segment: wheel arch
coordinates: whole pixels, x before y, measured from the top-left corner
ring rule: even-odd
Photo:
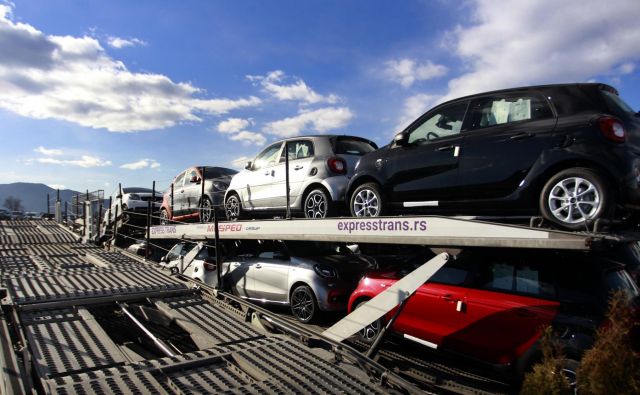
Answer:
[[[347,190],[345,198],[345,202],[347,202],[347,205],[350,205],[350,201],[353,193],[358,187],[366,183],[372,182],[377,184],[381,186],[381,191],[384,195],[384,191],[382,187],[382,183],[374,176],[368,174],[364,174],[355,178],[351,181]]]
[[[596,171],[605,178],[605,181],[609,180],[615,177],[607,167],[593,161],[583,158],[574,158],[556,162],[548,167],[537,177],[533,185],[533,189],[537,198],[540,195],[546,183],[556,174],[562,171],[572,168],[587,168]],[[619,189],[614,189],[615,193],[619,193]],[[612,184],[608,182],[610,186]]]
[[[290,306],[291,302],[291,297],[293,292],[297,287],[302,285],[306,286],[310,288],[314,296],[317,299],[316,293],[311,285],[306,282],[302,280],[295,280],[291,286],[290,286],[288,294],[288,299],[287,301]]]

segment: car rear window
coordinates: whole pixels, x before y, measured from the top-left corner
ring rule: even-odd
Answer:
[[[212,179],[221,177],[226,176],[232,176],[236,174],[238,172],[235,170],[226,168],[218,167],[205,167],[205,178],[208,179]]]
[[[377,146],[373,143],[368,140],[350,137],[338,137],[333,140],[333,149],[335,154],[352,155],[356,155],[361,156],[376,150]]]
[[[148,188],[132,187],[124,187],[126,188],[122,188],[123,193],[152,193],[152,190]]]
[[[623,117],[626,116],[634,115],[635,111],[621,98],[615,93],[604,89],[600,91],[610,111],[615,115]]]

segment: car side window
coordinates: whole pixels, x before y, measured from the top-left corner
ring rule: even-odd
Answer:
[[[276,162],[282,143],[278,141],[278,143],[272,145],[268,147],[259,154],[254,161],[252,169],[257,170],[261,168],[274,165]]]
[[[198,174],[195,168],[193,168],[188,171],[188,175],[187,179],[189,183],[193,178],[194,177],[198,178]]]
[[[420,144],[425,142],[459,134],[461,130],[467,106],[467,102],[458,102],[440,108],[428,115],[427,119],[409,133],[408,140],[408,144]]]
[[[276,241],[270,240],[264,240],[260,241],[258,249],[258,258],[269,259],[281,259],[286,255],[286,251],[282,243]]]
[[[238,257],[252,258],[255,257],[258,249],[258,242],[255,240],[237,240],[232,248],[231,256]]]
[[[467,262],[461,262],[457,260],[451,260],[433,275],[428,282],[444,284],[448,285],[461,286],[465,285],[470,277],[471,267]]]
[[[289,160],[293,160],[306,158],[314,156],[314,150],[313,143],[308,140],[295,140],[293,141],[287,141],[287,151],[289,156]],[[285,162],[284,151],[283,152],[280,159],[281,162]]]
[[[520,121],[545,119],[554,117],[548,104],[543,98],[536,95],[528,94],[522,95],[499,95],[481,98],[472,101],[469,113],[469,130],[473,130]]]
[[[184,172],[177,176],[174,182],[174,187],[182,187],[185,174]]]
[[[528,296],[535,296],[549,298],[555,297],[555,289],[553,285],[553,274],[549,269],[550,265],[545,265],[520,261],[508,261],[494,260],[485,262],[479,266],[478,275],[476,279],[476,286],[481,289],[491,290],[501,292],[522,294]]]

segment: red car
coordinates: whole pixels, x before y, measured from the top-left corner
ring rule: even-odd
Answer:
[[[505,373],[521,375],[539,358],[537,341],[544,326],[551,324],[569,359],[579,360],[584,350],[592,344],[594,331],[604,314],[609,294],[613,289],[624,289],[630,296],[637,299],[639,290],[622,265],[602,257],[578,252],[537,251],[515,250],[511,251],[486,249],[464,251],[451,260],[411,297],[392,328],[394,332],[410,340],[431,348],[452,351],[492,365]],[[381,292],[430,258],[423,256],[396,268],[371,272],[363,278],[349,299],[349,311]],[[370,343],[374,340],[383,322],[393,317],[393,311],[359,333],[361,339]]]

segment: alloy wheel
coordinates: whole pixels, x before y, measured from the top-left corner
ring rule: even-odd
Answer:
[[[353,205],[355,216],[360,217],[375,217],[379,215],[380,211],[380,203],[378,197],[376,193],[370,189],[361,189],[356,195],[353,202]]]
[[[548,201],[548,206],[551,213],[555,218],[563,223],[574,224],[580,223],[595,218],[598,214],[602,207],[602,203],[600,193],[595,185],[587,179],[580,177],[570,177],[561,180],[554,185],[549,192]]]
[[[228,220],[235,220],[239,218],[240,214],[240,203],[238,197],[235,195],[231,195],[227,200],[225,206],[225,213]]]
[[[325,218],[327,215],[327,205],[328,203],[323,193],[319,191],[312,191],[307,197],[305,201],[305,216],[308,218]]]
[[[202,202],[201,207],[201,214],[202,222],[207,222],[211,221],[212,217],[212,205],[211,201],[207,198],[205,197]]]
[[[163,225],[169,225],[170,221],[167,211],[163,209],[160,213],[160,224]]]
[[[291,308],[293,313],[300,321],[305,322],[310,321],[313,316],[315,308],[314,303],[313,297],[306,287],[299,287],[292,293]]]
[[[367,342],[373,342],[378,335],[380,331],[380,320],[378,319],[369,325],[365,327],[361,330],[359,332],[360,337]]]

